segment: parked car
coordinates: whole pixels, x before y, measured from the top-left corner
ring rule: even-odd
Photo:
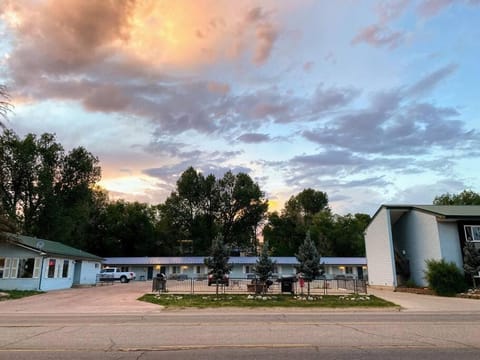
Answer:
[[[222,285],[229,286],[229,275],[227,274],[225,274],[222,279],[218,279],[218,284]],[[215,278],[213,274],[209,274],[208,277],[208,286],[214,285],[217,284],[217,280]]]
[[[98,275],[100,281],[113,281],[118,280],[122,283],[127,283],[131,280],[135,280],[135,273],[133,272],[123,272],[119,269],[115,267],[110,267],[112,268],[108,268],[102,269]]]

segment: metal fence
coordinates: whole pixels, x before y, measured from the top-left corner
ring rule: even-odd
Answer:
[[[211,294],[216,293],[216,284],[209,286],[207,280],[201,279],[167,280],[163,280],[159,278],[154,278],[152,284],[152,292],[166,292],[176,294]],[[315,280],[310,283],[310,294],[315,295],[358,294],[367,294],[367,285],[365,280],[351,279],[332,279],[330,280]],[[228,286],[219,283],[219,292],[225,294],[251,294],[257,292],[259,288],[249,279],[234,279],[230,278]],[[266,289],[266,294],[278,294],[285,293],[286,286],[282,286],[282,281],[276,281]],[[308,284],[305,282],[302,287],[298,281],[292,283],[290,288],[286,293],[303,294],[307,294]]]

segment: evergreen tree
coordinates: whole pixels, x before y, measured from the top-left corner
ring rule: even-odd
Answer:
[[[317,275],[323,274],[323,265],[320,264],[320,256],[315,245],[311,239],[309,231],[307,234],[304,243],[299,247],[298,251],[295,255],[299,263],[299,264],[295,266],[297,273],[300,273],[303,278],[307,283],[307,291],[308,297],[310,294],[310,282],[314,280]]]
[[[472,242],[467,242],[463,250],[464,256],[464,271],[472,276],[480,273],[480,249],[477,249]]]
[[[229,252],[223,241],[223,239],[221,236],[217,236],[213,241],[209,257],[205,258],[204,263],[209,269],[209,275],[211,275],[216,284],[216,293],[218,297],[219,282],[221,281],[230,273],[232,266],[229,262]]]
[[[267,286],[273,283],[268,283],[274,269],[275,263],[269,256],[269,251],[268,242],[264,242],[262,250],[260,256],[256,263],[254,270],[255,275],[257,280],[263,285],[268,285],[262,287],[263,291],[267,290]]]

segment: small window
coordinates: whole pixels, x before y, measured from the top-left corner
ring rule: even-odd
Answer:
[[[19,259],[18,268],[17,278],[32,278],[33,276],[34,269],[35,263],[35,259],[33,258],[30,258],[26,259]]]
[[[172,273],[173,274],[175,274],[180,273],[180,267],[178,266],[173,266],[171,267]]]
[[[245,265],[245,273],[248,273],[246,274],[253,272],[253,270],[252,266],[248,265]]]
[[[201,274],[201,266],[196,266],[196,274]]]
[[[49,278],[54,278],[55,274],[56,263],[56,259],[49,259],[48,267],[48,271],[47,276]]]
[[[345,273],[348,274],[353,274],[353,267],[348,266],[346,267],[345,268]]]
[[[469,225],[465,226],[465,237],[467,241],[472,242],[480,242],[480,226],[478,225]]]
[[[0,278],[3,278],[4,271],[5,265],[5,258],[0,258]]]
[[[68,276],[69,264],[69,260],[65,260],[63,261],[62,278],[67,278]]]
[[[128,266],[122,266],[120,269],[121,272],[128,272],[129,270]]]

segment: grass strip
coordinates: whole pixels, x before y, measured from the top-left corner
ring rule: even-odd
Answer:
[[[378,307],[382,308],[391,307],[397,307],[397,305],[372,295],[340,295],[308,296],[276,295],[268,295],[264,296],[258,295],[225,294],[219,295],[208,295],[198,294],[194,295],[166,294],[145,294],[137,300],[144,301],[164,306],[167,308],[205,308],[228,307],[290,307],[313,308],[340,308],[363,307]]]
[[[0,296],[0,301],[5,300],[9,300],[18,299],[31,296],[36,295],[43,293],[42,291],[26,290],[1,290],[0,288],[0,294],[5,294],[2,296]]]

